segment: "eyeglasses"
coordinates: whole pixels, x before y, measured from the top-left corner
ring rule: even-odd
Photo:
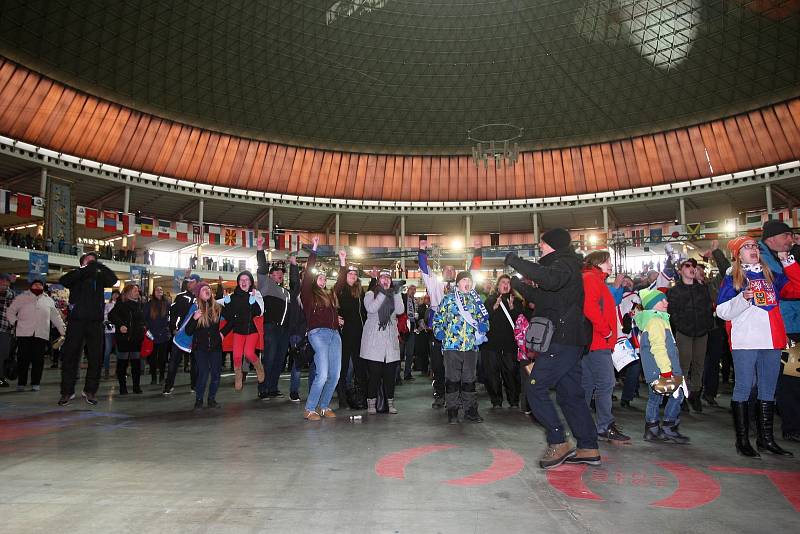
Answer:
[[[758,249],[758,245],[754,243],[749,243],[742,246],[741,249],[748,249],[753,250]]]

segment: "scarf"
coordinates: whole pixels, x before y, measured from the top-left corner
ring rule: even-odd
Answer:
[[[385,330],[390,321],[392,314],[394,311],[394,288],[385,289],[379,285],[373,290],[378,294],[383,294],[385,298],[378,311],[379,330]]]
[[[662,319],[665,323],[667,329],[670,329],[670,315],[666,312],[650,310],[639,311],[635,316],[634,321],[635,321],[640,330],[646,330],[649,322],[656,318]]]
[[[406,313],[408,317],[412,324],[416,322],[417,309],[417,305],[414,297],[409,295],[407,298],[407,302]]]

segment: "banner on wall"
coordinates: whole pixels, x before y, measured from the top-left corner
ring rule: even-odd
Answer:
[[[28,281],[29,283],[35,280],[39,280],[46,282],[49,269],[48,253],[36,252],[31,251],[29,255]]]
[[[143,289],[142,283],[145,275],[145,269],[142,267],[134,265],[130,265],[130,282],[131,284],[139,286],[142,291],[146,291],[146,289]]]
[[[57,244],[61,239],[66,243],[70,243],[74,242],[74,229],[72,213],[71,188],[69,184],[62,183],[54,179],[50,179],[48,185],[48,201],[46,205],[46,222],[45,227],[46,237],[51,239]],[[77,217],[81,218],[80,207]],[[85,211],[83,217],[85,222]]]
[[[181,290],[182,285],[185,273],[184,269],[174,269],[173,278],[173,296],[178,294]]]

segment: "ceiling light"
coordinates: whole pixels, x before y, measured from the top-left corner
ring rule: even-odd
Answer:
[[[458,238],[454,238],[451,242],[451,244],[450,248],[453,250],[463,250],[464,246],[464,243],[462,239]]]

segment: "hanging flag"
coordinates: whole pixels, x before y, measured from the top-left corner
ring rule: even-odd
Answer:
[[[252,230],[242,229],[240,232],[241,246],[248,248],[253,248],[255,245],[255,232]]]
[[[32,196],[24,194],[19,193],[16,195],[17,199],[17,207],[16,212],[18,216],[23,217],[31,217],[32,201]]]
[[[651,228],[649,232],[650,236],[650,242],[653,243],[661,243],[662,239],[662,234],[663,230],[660,228]]]
[[[208,225],[208,243],[217,245],[221,244],[221,227]]]
[[[76,215],[76,224],[81,225],[85,225],[86,217],[86,208],[82,206],[77,206]]]
[[[98,228],[98,210],[91,208],[85,208],[85,226],[88,228]]]
[[[116,212],[112,211],[103,211],[103,229],[107,232],[113,232],[117,231],[117,216]]]
[[[200,245],[203,241],[203,233],[202,229],[200,225],[192,225],[192,234],[193,242]]]
[[[298,233],[293,233],[292,235],[291,233],[290,247],[290,251],[297,252],[299,252],[300,248],[300,234]]]
[[[153,219],[145,217],[139,217],[138,222],[140,229],[139,233],[143,236],[152,237],[153,233]]]
[[[11,196],[12,196],[10,192],[6,190],[0,190],[0,213],[4,214],[11,213]]]
[[[238,238],[237,234],[237,230],[232,228],[225,228],[224,233],[224,244],[227,246],[237,246]]]
[[[130,213],[118,213],[119,219],[118,223],[117,228],[125,234],[135,233],[135,215]]]
[[[188,242],[188,224],[184,222],[176,222],[176,240],[183,242]]]
[[[690,223],[686,225],[688,238],[691,240],[696,240],[700,238],[701,223]]]
[[[276,247],[275,248],[279,250],[288,250],[289,242],[289,236],[285,232],[275,236]]]
[[[671,238],[675,239],[679,237],[683,234],[685,233],[684,226],[682,225],[670,225],[668,231]]]
[[[158,220],[158,233],[157,237],[160,239],[170,239],[170,222],[165,220]]]

